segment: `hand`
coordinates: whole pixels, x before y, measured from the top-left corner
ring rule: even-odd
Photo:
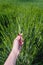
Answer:
[[[23,41],[22,34],[19,34],[15,39],[13,43],[13,50],[17,55],[18,56],[21,50],[21,48],[24,42]]]

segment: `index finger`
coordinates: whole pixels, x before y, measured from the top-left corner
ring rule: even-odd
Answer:
[[[23,35],[23,33],[19,34],[21,33],[17,34],[22,37]]]

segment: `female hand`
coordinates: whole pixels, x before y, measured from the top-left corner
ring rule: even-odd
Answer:
[[[13,45],[13,49],[12,49],[17,55],[18,56],[21,50],[21,48],[24,42],[22,36],[22,34],[19,34],[14,40]]]

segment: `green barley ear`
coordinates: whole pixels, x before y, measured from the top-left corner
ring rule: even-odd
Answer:
[[[22,32],[20,24],[20,17],[19,17],[15,20],[17,21],[18,29],[18,33],[22,33]]]

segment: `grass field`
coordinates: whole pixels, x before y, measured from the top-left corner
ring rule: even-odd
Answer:
[[[18,0],[18,3],[17,0],[16,1],[12,0],[6,0],[4,1],[0,0],[0,65],[3,65],[10,52],[12,48],[12,44],[14,39],[18,34],[21,30],[22,34],[23,32],[24,44],[22,48],[21,52],[18,59],[17,60],[17,64],[15,65],[43,65],[43,0],[36,1],[38,0],[34,1],[30,1],[26,2],[28,1],[22,2],[24,1],[20,0],[22,1]],[[20,25],[20,29],[19,31],[19,27]]]

